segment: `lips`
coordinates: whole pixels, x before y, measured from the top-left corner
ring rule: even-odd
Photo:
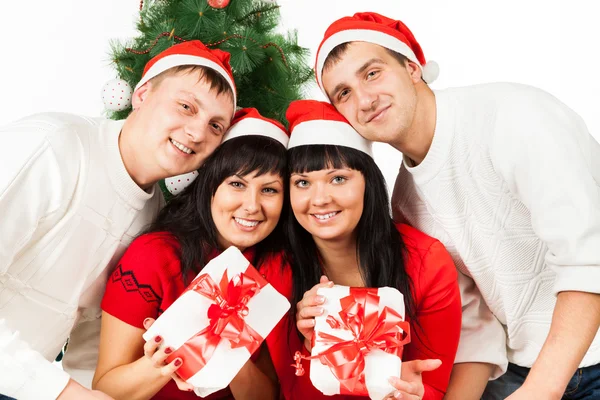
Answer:
[[[378,117],[388,110],[390,107],[390,105],[383,107],[371,114],[367,119],[366,123],[370,123],[371,122]]]
[[[246,232],[251,232],[255,230],[259,226],[262,221],[250,219],[241,218],[237,217],[232,217],[235,222],[238,228],[239,229]]]
[[[311,214],[317,221],[322,222],[326,222],[338,215],[341,211],[331,211],[333,212],[315,214]]]

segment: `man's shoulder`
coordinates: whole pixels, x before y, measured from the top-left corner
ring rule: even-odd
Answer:
[[[494,105],[498,107],[509,107],[512,109],[525,111],[530,107],[534,107],[542,102],[561,104],[558,99],[548,92],[540,88],[524,84],[509,82],[494,82],[461,87],[450,88],[440,91],[454,97],[458,97],[464,101],[472,100],[475,104],[486,104],[485,99],[492,100]],[[524,105],[528,107],[523,108]]]
[[[43,145],[49,145],[59,155],[79,153],[81,145],[86,143],[91,132],[97,131],[103,119],[95,119],[72,114],[60,113],[40,113],[25,117],[6,126],[0,128],[0,134],[4,140],[26,143],[30,149],[36,149]]]

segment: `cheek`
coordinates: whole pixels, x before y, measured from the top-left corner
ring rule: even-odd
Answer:
[[[263,205],[263,209],[264,209],[268,217],[274,221],[271,222],[277,222],[280,217],[283,205],[283,194],[270,200]]]
[[[306,211],[308,200],[310,196],[308,192],[300,191],[296,189],[292,189],[290,192],[290,203],[293,211],[295,215]]]
[[[345,117],[350,123],[352,126],[356,122],[357,118],[356,111],[356,107],[354,103],[356,95],[351,99],[349,99],[343,103],[338,104],[336,107],[337,111]]]

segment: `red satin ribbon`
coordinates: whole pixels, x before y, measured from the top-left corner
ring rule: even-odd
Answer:
[[[229,282],[225,272],[218,287],[212,278],[206,274],[200,275],[189,285],[185,292],[192,290],[206,297],[213,302],[206,313],[209,319],[209,325],[186,341],[182,346],[166,358],[168,363],[177,358],[182,358],[183,364],[176,372],[182,379],[188,380],[204,367],[213,354],[222,338],[229,340],[232,348],[246,347],[251,355],[257,350],[264,339],[251,327],[243,320],[248,314],[247,302],[269,283],[250,265],[246,271],[234,276]]]
[[[318,337],[317,342],[331,344],[331,347],[308,359],[318,358],[323,364],[328,366],[334,375],[340,382],[340,394],[368,394],[364,377],[365,357],[372,349],[380,349],[386,352],[397,355],[401,359],[403,346],[410,342],[410,328],[408,323],[393,309],[386,306],[379,312],[380,297],[376,294],[378,289],[350,288],[350,295],[339,300],[342,308],[339,314],[339,320],[329,315],[326,320],[333,329],[343,329],[351,332],[354,339],[348,340],[327,333],[317,332]],[[297,354],[296,357],[306,358]]]

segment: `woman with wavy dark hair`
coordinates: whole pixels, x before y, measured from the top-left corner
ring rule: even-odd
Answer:
[[[287,130],[278,122],[264,118],[254,109],[243,109],[237,113],[221,145],[203,164],[195,181],[163,208],[154,224],[133,241],[109,279],[102,305],[103,312],[99,359],[93,386],[117,399],[196,399],[191,386],[178,378],[175,372],[182,364],[180,357],[167,364],[165,360],[174,349],[164,346],[159,349],[162,339],[158,336],[146,343],[142,337],[151,319],[156,319],[180,296],[187,286],[211,259],[230,246],[236,246],[259,271],[281,252],[282,230],[280,223],[284,201],[287,196],[286,159]],[[277,397],[277,380],[265,345],[258,350],[240,371],[227,388],[205,397],[209,399],[268,399]]]
[[[411,326],[412,342],[403,349],[402,380],[393,378],[390,382],[397,390],[389,395],[409,399],[442,399],[447,386],[458,344],[461,320],[461,306],[456,270],[448,252],[440,242],[406,225],[394,222],[391,217],[387,190],[383,176],[372,158],[370,143],[361,137],[330,104],[303,99],[292,103],[287,112],[291,135],[288,147],[288,162],[291,210],[287,232],[290,247],[293,301],[298,305],[295,311],[296,326],[300,335],[291,335],[286,349],[270,349],[276,369],[283,375],[284,360],[288,362],[296,347],[302,347],[306,356],[310,350],[316,316],[322,313],[323,297],[316,294],[316,289],[334,284],[353,287],[394,287],[404,295],[406,318]],[[292,379],[280,377],[283,392],[287,399],[330,399],[315,389],[306,374]],[[392,376],[396,371],[380,371]]]

